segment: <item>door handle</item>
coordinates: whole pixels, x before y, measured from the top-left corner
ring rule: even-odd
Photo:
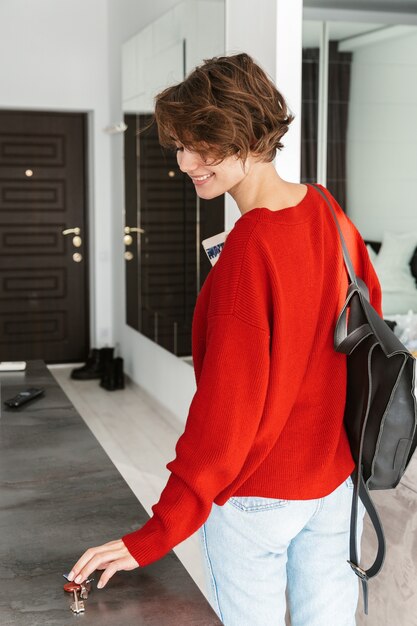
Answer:
[[[82,240],[80,236],[81,230],[79,227],[74,227],[76,228],[71,228],[63,230],[62,233],[65,237],[65,235],[74,234],[74,236],[72,240],[73,246],[79,248],[82,244]]]
[[[82,230],[78,227],[74,227],[76,228],[71,228],[63,230],[62,233],[64,235],[70,234],[73,233],[77,235],[79,235],[81,231]]]
[[[133,227],[125,226],[124,230],[125,234],[123,239],[124,245],[128,246],[132,244],[133,240],[133,239],[130,233],[132,232],[145,233],[144,229],[137,227]]]

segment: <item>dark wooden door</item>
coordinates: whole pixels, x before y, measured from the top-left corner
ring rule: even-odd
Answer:
[[[89,345],[88,283],[86,215],[86,114],[10,111],[0,111],[0,360],[42,359],[47,363],[80,361],[85,358]],[[81,240],[73,239],[75,234],[64,235],[62,230],[78,227]]]

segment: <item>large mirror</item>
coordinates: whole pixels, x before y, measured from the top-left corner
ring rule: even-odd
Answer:
[[[415,77],[415,60],[417,56],[417,27],[403,24],[303,21],[302,139],[302,182],[319,182],[326,185],[369,244],[369,251],[382,286],[384,318],[395,318],[399,325],[409,323],[404,316],[411,310],[417,314],[417,203],[415,196],[417,177],[417,88]]]
[[[124,137],[125,209],[126,323],[178,356],[186,358],[191,355],[191,326],[196,297],[211,267],[200,241],[224,230],[224,197],[207,202],[198,198],[190,178],[179,171],[175,155],[165,151],[159,146],[156,127],[148,124],[152,119],[154,95],[165,87],[180,81],[197,65],[207,58],[225,53],[224,0],[187,0],[180,3],[125,43],[123,47],[122,62],[124,119],[127,126]]]

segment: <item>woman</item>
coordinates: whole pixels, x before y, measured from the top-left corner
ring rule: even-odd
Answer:
[[[197,389],[191,404],[185,430],[176,445],[176,458],[166,466],[172,472],[149,521],[140,529],[120,539],[86,551],[73,568],[70,579],[84,580],[96,569],[104,569],[98,586],[102,588],[116,571],[142,567],[164,556],[171,549],[200,528],[211,603],[225,626],[279,626],[285,624],[285,587],[293,626],[353,626],[359,586],[347,562],[353,462],[343,424],[346,383],[346,357],[333,349],[333,330],[348,287],[337,229],[329,209],[315,187],[284,181],[271,163],[293,118],[283,98],[266,74],[246,53],[207,60],[181,83],[163,91],[156,99],[155,115],[161,144],[176,150],[179,168],[193,179],[198,196],[208,200],[228,191],[235,200],[241,213],[198,297],[193,320],[193,352]],[[368,285],[373,306],[381,313],[381,291],[362,238],[331,195],[325,190],[333,203],[350,250],[356,272]]]

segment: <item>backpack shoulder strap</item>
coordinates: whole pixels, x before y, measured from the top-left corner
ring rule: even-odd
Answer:
[[[315,184],[311,183],[306,183],[315,188],[318,192],[323,197],[331,211],[338,230],[342,247],[343,256],[345,265],[351,282],[358,285],[358,280],[350,257],[346,243],[335,212],[333,207],[331,203],[326,195],[322,190],[322,189]]]
[[[386,547],[384,533],[380,519],[371,498],[363,476],[363,471],[360,457],[352,476],[354,487],[352,503],[350,529],[350,558],[349,563],[356,575],[361,579],[363,590],[365,615],[368,613],[368,590],[367,586],[368,580],[378,574],[384,562]],[[368,324],[363,324],[348,334],[346,327],[347,310],[354,292],[358,291],[369,301],[369,294],[366,284],[356,275],[340,225],[333,207],[325,193],[316,184],[311,184],[325,200],[332,213],[339,233],[345,266],[351,283],[348,290],[347,300],[339,316],[335,331],[335,347],[340,351],[349,354],[359,341],[367,337],[371,330]],[[369,516],[377,537],[378,543],[377,555],[371,567],[365,570],[360,567],[358,561],[357,532],[358,511],[359,497],[361,500]]]
[[[386,550],[385,538],[383,528],[378,514],[371,498],[363,477],[362,468],[356,468],[351,476],[354,483],[354,490],[352,504],[350,528],[350,559],[348,562],[355,574],[361,579],[363,592],[364,604],[364,612],[368,615],[368,588],[367,584],[369,579],[377,575],[383,566]],[[366,570],[362,569],[358,563],[357,532],[358,501],[360,497],[369,516],[377,537],[378,545],[377,552],[373,565]]]

